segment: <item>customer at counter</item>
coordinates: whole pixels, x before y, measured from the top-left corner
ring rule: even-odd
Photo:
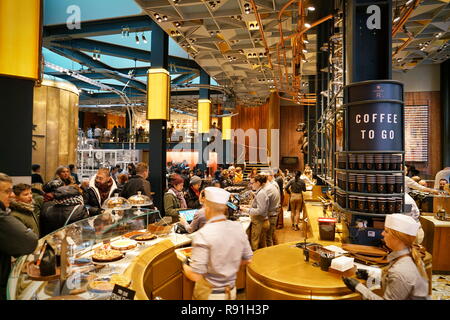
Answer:
[[[291,216],[292,228],[295,232],[299,230],[298,225],[300,218],[300,214],[303,209],[303,196],[302,192],[306,192],[306,187],[305,183],[301,178],[301,171],[296,171],[295,178],[290,180],[287,184],[285,188],[286,192],[290,195],[290,200]]]
[[[450,167],[447,167],[437,173],[435,177],[435,181],[434,188],[436,189],[440,189],[441,185],[441,181],[444,180],[446,181],[446,185],[450,179]]]
[[[180,222],[188,233],[192,233],[200,229],[206,224],[206,220],[204,204],[205,190],[200,191],[199,202],[202,207],[203,205],[203,207],[195,212],[193,219],[190,223],[187,222],[184,217],[180,216],[179,218]]]
[[[40,174],[40,170],[41,166],[38,164],[33,164],[31,168],[32,168],[32,172],[31,179],[32,179],[31,183],[34,184],[44,184],[44,181],[41,175]]]
[[[408,169],[409,168],[405,166],[405,193],[408,193],[413,189],[424,192],[439,194],[439,191],[434,189],[429,188],[421,185],[415,181],[407,175]]]
[[[0,300],[6,300],[6,296],[7,283],[11,268],[11,256],[18,257],[23,255],[32,253],[36,248],[38,241],[38,236],[30,229],[9,213],[10,202],[14,197],[12,186],[12,179],[4,173],[0,173]]]
[[[51,206],[42,211],[40,218],[41,234],[44,236],[52,232],[69,224],[89,217],[89,211],[85,208],[83,198],[79,189],[74,186],[63,186],[56,189],[54,193],[54,200]]]
[[[222,189],[213,187],[209,187],[205,189],[205,212],[207,223],[202,229],[198,231],[193,240],[193,247],[190,265],[183,264],[183,268],[186,276],[195,283],[193,295],[193,300],[236,300],[236,288],[235,284],[238,271],[241,265],[250,263],[253,255],[247,238],[239,222],[227,220],[225,214],[227,208],[226,204],[230,197],[230,193]]]
[[[151,193],[151,187],[150,183],[147,179],[149,173],[147,163],[139,162],[134,169],[128,169],[136,173],[130,177],[128,182],[124,186],[120,196],[128,199],[130,196],[137,195],[140,190],[142,195],[149,196],[147,197],[152,198]]]
[[[74,179],[71,175],[69,167],[61,166],[57,168],[55,176],[55,179],[58,179],[62,181],[66,186],[69,185],[74,185],[76,184]]]
[[[229,171],[226,169],[224,169],[221,173],[221,187],[224,188],[229,187],[233,185],[233,183],[229,176]]]
[[[164,195],[164,207],[166,216],[172,216],[172,222],[177,222],[179,219],[179,211],[188,208],[183,194],[184,180],[181,176],[177,174],[173,174],[173,175],[169,177],[169,184],[170,188]]]
[[[116,192],[118,192],[116,183],[110,175],[110,171],[106,168],[100,168],[95,175],[91,178],[88,190],[83,194],[84,202],[89,211],[89,215],[92,216],[97,215],[101,213],[103,209],[102,208],[103,203]]]
[[[237,184],[242,182],[243,180],[243,176],[242,169],[241,167],[237,167],[235,171],[234,180],[233,178],[233,183]]]
[[[190,186],[188,190],[185,194],[185,198],[186,202],[188,208],[193,209],[197,209],[201,208],[201,204],[199,199],[200,195],[200,190],[202,182],[201,178],[197,176],[193,176],[190,180]]]
[[[343,277],[343,281],[350,290],[360,292],[364,299],[373,300],[421,300],[430,299],[428,292],[428,277],[424,265],[419,253],[413,245],[416,240],[416,236],[420,226],[413,218],[402,214],[392,214],[386,216],[385,229],[382,234],[386,244],[392,251],[388,256],[389,264],[383,272],[382,281],[382,289],[384,293],[382,297],[374,293],[356,279]]]
[[[35,234],[39,237],[39,212],[36,212],[33,200],[33,196],[31,186],[26,184],[21,183],[13,186],[13,190],[15,197],[10,202],[11,215],[15,217],[20,221],[28,228],[32,229]]]
[[[266,247],[266,236],[270,228],[270,223],[268,218],[269,204],[269,197],[268,192],[265,186],[267,182],[267,176],[263,175],[256,175],[251,181],[252,188],[256,193],[250,209],[248,206],[241,206],[241,211],[250,215],[251,220],[250,235],[251,249],[255,251],[260,248]]]
[[[281,200],[280,190],[278,185],[274,178],[272,171],[268,171],[264,173],[267,175],[268,180],[265,187],[267,189],[267,193],[269,197],[268,213],[268,217],[270,225],[269,229],[266,236],[266,246],[268,247],[276,244],[275,233],[276,225],[278,217],[279,209],[281,205]]]

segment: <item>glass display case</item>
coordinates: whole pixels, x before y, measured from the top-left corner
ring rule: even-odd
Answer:
[[[38,245],[34,253],[17,258],[14,265],[8,281],[7,296],[9,300],[44,300],[51,299],[55,300],[76,299],[109,299],[115,283],[124,287],[130,286],[131,279],[126,276],[124,272],[133,260],[144,249],[164,240],[165,235],[152,235],[150,226],[166,224],[157,210],[143,209],[137,215],[135,209],[119,210],[111,209],[102,214],[78,221],[54,232],[39,240]],[[56,272],[52,275],[41,276],[39,268],[36,263],[42,256],[44,245],[53,248],[55,255]]]

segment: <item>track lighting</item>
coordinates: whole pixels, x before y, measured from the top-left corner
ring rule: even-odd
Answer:
[[[142,41],[145,43],[147,43],[147,40],[144,34],[142,34]]]
[[[168,17],[166,16],[164,16],[162,17],[164,21],[168,21]]]
[[[308,44],[309,42],[309,41],[305,39],[304,38],[303,43]]]
[[[312,26],[308,23],[306,23],[303,25],[307,28],[310,28]]]
[[[305,53],[309,52],[305,49],[302,49],[303,54],[304,53]]]
[[[315,7],[313,6],[309,6],[307,9],[310,11],[315,11]]]
[[[394,18],[393,22],[396,23],[398,20],[399,22],[400,17],[396,16],[398,17]]]
[[[407,6],[413,2],[413,0],[408,0],[405,5]]]
[[[136,35],[135,37],[136,43],[137,44],[141,43],[139,42],[139,38],[137,34]]]

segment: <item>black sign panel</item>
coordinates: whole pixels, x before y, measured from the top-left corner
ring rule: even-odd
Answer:
[[[115,284],[111,295],[110,300],[134,300],[134,297],[136,292],[135,291],[119,285]]]
[[[403,125],[402,112],[403,105],[399,103],[378,102],[380,103],[357,104],[348,106],[348,151],[385,151],[389,150],[396,151],[403,151]]]
[[[346,86],[347,93],[347,102],[352,102],[368,100],[387,100],[387,99],[403,101],[403,88],[401,83],[385,82],[367,82],[369,83],[364,83]]]

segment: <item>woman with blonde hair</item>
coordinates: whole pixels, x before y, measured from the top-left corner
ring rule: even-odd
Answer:
[[[414,246],[420,225],[412,217],[401,214],[391,214],[386,216],[385,229],[382,234],[386,244],[392,251],[388,256],[389,264],[383,272],[382,281],[382,288],[384,293],[382,297],[374,293],[364,285],[354,278],[343,278],[344,283],[353,291],[357,291],[362,295],[364,299],[373,300],[422,300],[429,299],[428,276],[419,252]]]

